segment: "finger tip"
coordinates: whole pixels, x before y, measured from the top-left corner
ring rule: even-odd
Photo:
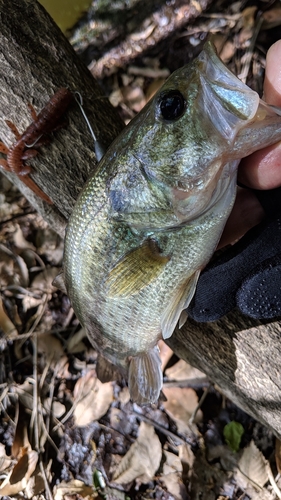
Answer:
[[[281,105],[281,65],[278,63],[281,59],[281,40],[277,40],[269,49],[267,54],[266,63],[266,67],[264,87],[264,97],[267,103],[275,105]]]

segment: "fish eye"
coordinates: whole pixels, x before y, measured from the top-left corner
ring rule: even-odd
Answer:
[[[178,119],[184,112],[186,107],[186,103],[184,98],[180,91],[176,90],[172,90],[162,95],[159,100],[159,106],[162,117],[166,120],[172,121]]]

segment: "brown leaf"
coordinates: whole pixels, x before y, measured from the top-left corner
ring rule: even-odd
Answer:
[[[263,18],[264,20],[261,28],[262,30],[267,29],[268,29],[281,25],[281,6],[277,4],[275,7],[263,13]]]
[[[189,420],[192,415],[198,404],[198,399],[196,393],[193,389],[189,388],[183,388],[174,387],[170,388],[163,388],[163,392],[167,399],[167,401],[163,403],[165,409],[169,416],[176,422],[179,432],[183,433],[187,431],[188,432],[190,431]],[[196,415],[195,422],[199,422],[202,418],[202,411],[199,409]]]
[[[268,480],[268,475],[266,466],[267,462],[262,453],[258,449],[255,444],[253,439],[248,446],[243,450],[243,453],[238,463],[239,469],[236,475],[238,485],[243,489],[244,489],[251,485],[256,486],[263,487]]]
[[[281,442],[280,440],[276,438],[275,451],[275,455],[277,470],[280,475],[281,469]]]
[[[0,444],[0,470],[1,472],[7,470],[11,463],[11,458],[6,455],[5,447],[1,442]]]
[[[183,360],[179,360],[176,364],[171,367],[165,370],[165,374],[169,380],[174,380],[178,381],[183,380],[198,381],[198,382],[206,379],[206,375],[198,369],[193,367],[189,364]]]
[[[8,496],[15,495],[19,493],[24,490],[31,476],[35,470],[37,464],[38,458],[38,453],[32,450],[23,449],[23,453],[21,457],[15,465],[11,473],[5,480],[2,484],[0,488],[0,497],[4,496]]]
[[[7,337],[15,335],[16,337],[18,334],[17,330],[5,311],[1,297],[0,298],[0,330],[2,330]]]
[[[160,465],[162,454],[162,447],[159,439],[155,432],[154,428],[142,421],[139,428],[139,434],[137,439],[126,454],[122,459],[114,475],[114,481],[119,484],[126,484],[138,478],[140,482],[145,483],[149,482],[154,476]]]
[[[93,490],[93,486],[88,486],[80,480],[75,480],[75,479],[67,483],[63,481],[59,485],[55,486],[54,491],[55,492],[54,499],[57,500],[63,500],[67,495],[72,496],[80,495],[83,499],[87,497],[88,500],[96,498],[98,495]]]
[[[84,426],[102,417],[108,410],[113,400],[113,387],[112,382],[102,383],[96,376],[95,372],[91,370],[77,382],[74,391],[74,397],[79,400],[75,407],[74,414],[75,424],[78,426]]]

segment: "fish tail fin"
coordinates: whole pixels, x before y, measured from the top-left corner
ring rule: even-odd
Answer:
[[[131,399],[139,404],[148,404],[157,402],[162,387],[163,379],[161,367],[161,360],[159,354],[159,348],[156,346],[145,353],[132,357],[130,361],[128,383]]]

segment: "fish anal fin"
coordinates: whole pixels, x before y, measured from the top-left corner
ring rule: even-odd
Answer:
[[[171,258],[162,254],[156,241],[152,239],[146,239],[143,244],[129,252],[112,268],[106,281],[106,285],[108,286],[108,297],[120,296],[127,297],[138,292],[148,285],[159,276],[166,264]]]
[[[67,292],[64,279],[64,274],[62,269],[59,274],[55,277],[52,283],[52,285],[60,290],[64,293],[67,294]]]
[[[162,388],[163,378],[161,367],[161,360],[159,354],[159,349],[156,345],[154,348],[149,349],[146,353],[142,353],[136,356],[133,356],[130,361],[128,383],[131,399],[138,404],[145,404],[156,403],[159,397]]]
[[[200,270],[198,270],[181,284],[181,286],[177,290],[172,300],[164,312],[161,318],[161,323],[162,335],[164,340],[169,338],[172,334],[175,328],[177,323],[181,316],[182,312],[189,304],[195,292],[196,287],[200,272]],[[185,316],[185,321],[187,318]]]

